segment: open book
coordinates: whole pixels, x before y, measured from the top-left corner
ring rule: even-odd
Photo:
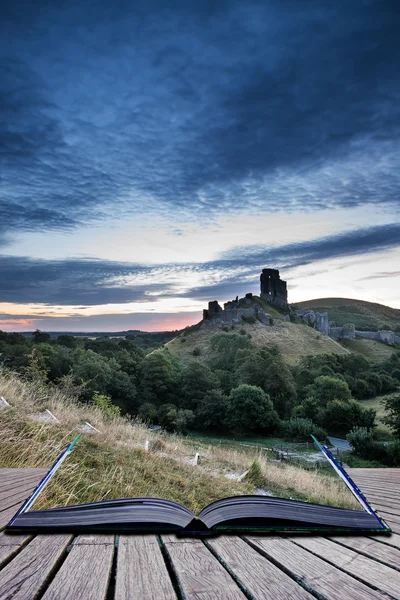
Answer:
[[[221,533],[263,532],[272,531],[296,531],[329,533],[352,532],[390,532],[390,529],[372,508],[354,483],[325,446],[318,446],[363,507],[364,511],[329,507],[295,500],[264,496],[235,496],[219,500],[205,507],[197,517],[188,509],[175,502],[157,498],[133,498],[104,501],[37,511],[28,510],[66,455],[71,450],[75,440],[61,456],[31,496],[21,508],[7,526],[6,532],[59,532],[162,533],[170,532],[186,535],[213,535]]]

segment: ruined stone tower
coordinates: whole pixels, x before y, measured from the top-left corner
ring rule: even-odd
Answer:
[[[266,302],[286,310],[288,309],[287,294],[287,286],[286,282],[280,279],[279,270],[275,269],[263,269],[260,278],[261,296]]]

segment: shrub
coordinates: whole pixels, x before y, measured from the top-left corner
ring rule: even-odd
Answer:
[[[396,436],[400,438],[400,394],[395,394],[397,395],[392,395],[386,398],[382,404],[384,404],[386,410],[387,416],[382,419],[384,423],[391,427],[394,431]]]
[[[369,461],[377,461],[381,464],[393,467],[400,466],[400,440],[397,440],[387,445],[374,441],[372,431],[363,427],[356,427],[351,430],[347,436],[347,439],[353,447],[353,451],[355,455]]]
[[[226,426],[233,431],[240,432],[257,432],[266,433],[276,430],[279,424],[279,419],[278,415],[274,409],[273,404],[269,396],[259,387],[246,384],[242,384],[232,390],[229,397],[226,421]]]
[[[183,337],[180,339],[181,343],[182,343],[186,342],[186,338]]]
[[[195,347],[192,352],[193,356],[200,356],[201,354],[201,349],[199,347]]]
[[[102,394],[97,393],[99,392],[94,392],[92,402],[92,404],[98,408],[100,408],[104,415],[111,417],[116,417],[120,416],[120,412],[121,412],[119,407],[113,404],[112,400],[109,396]]]
[[[318,413],[317,422],[331,431],[338,433],[347,433],[355,426],[373,428],[375,423],[376,412],[372,409],[363,409],[358,402],[353,400],[348,402],[336,400],[327,404],[325,408]]]
[[[241,317],[242,321],[243,321],[249,324],[253,324],[256,323],[256,319],[255,316],[251,315],[242,315]]]
[[[274,319],[271,317],[269,317],[269,323],[271,326],[274,325]]]
[[[319,440],[325,441],[327,438],[327,434],[324,429],[315,424],[312,420],[306,418],[294,417],[282,423],[283,433],[286,438],[295,441],[310,441],[310,435],[312,434]]]
[[[388,457],[388,461],[389,465],[395,467],[399,467],[400,465],[400,440],[394,440],[396,441],[392,442],[386,446],[386,449]]]
[[[253,484],[256,488],[262,488],[265,483],[264,477],[263,477],[261,465],[258,459],[255,459],[251,465],[250,469],[245,478],[245,480]]]
[[[355,454],[359,456],[366,456],[369,452],[370,447],[373,443],[373,434],[371,430],[365,427],[353,427],[347,435],[346,438],[353,448]]]

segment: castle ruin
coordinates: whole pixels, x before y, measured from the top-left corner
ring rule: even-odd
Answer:
[[[279,270],[275,269],[266,269],[268,268],[262,270],[260,278],[261,298],[268,303],[276,306],[284,310],[288,310],[287,293],[287,282],[280,279]]]
[[[308,325],[320,333],[327,336],[336,341],[340,341],[344,339],[353,339],[357,337],[377,340],[390,344],[400,344],[400,336],[392,331],[357,331],[352,323],[339,326],[329,322],[328,312],[318,313],[309,308],[298,310],[290,309],[288,302],[287,283],[280,279],[279,270],[264,268],[260,276],[260,297],[269,304],[277,307],[286,312],[286,314],[272,317],[264,310],[251,293],[247,293],[245,297],[226,302],[222,308],[216,300],[208,302],[208,308],[203,310],[202,326],[218,328],[228,324],[239,323],[243,321],[252,322],[259,321],[266,325],[272,325],[274,319],[284,321],[291,321]]]

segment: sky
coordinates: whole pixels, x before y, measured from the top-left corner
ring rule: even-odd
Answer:
[[[199,321],[209,300],[224,302],[248,292],[258,293],[261,268],[277,268],[288,285],[289,302],[326,297],[356,298],[400,308],[400,8],[398,0],[218,0],[149,0],[145,2],[92,0],[4,0],[0,4],[0,330],[98,331],[179,329]]]

